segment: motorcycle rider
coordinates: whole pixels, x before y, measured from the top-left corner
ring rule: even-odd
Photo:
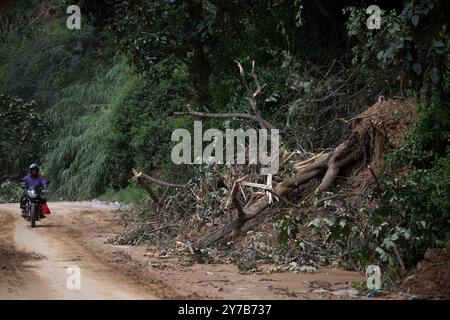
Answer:
[[[39,174],[40,168],[38,164],[34,163],[29,166],[29,174],[22,178],[21,182],[21,186],[24,190],[24,191],[20,198],[20,207],[22,210],[22,217],[27,218],[26,205],[27,191],[34,188],[46,189],[48,185],[48,181],[43,177]],[[44,196],[40,195],[39,199],[41,204],[45,204],[46,200]],[[41,211],[41,218],[45,217]]]

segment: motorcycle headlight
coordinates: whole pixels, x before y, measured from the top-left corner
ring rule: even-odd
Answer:
[[[36,191],[34,190],[29,190],[28,192],[28,196],[33,199],[36,198],[37,198],[38,195]]]

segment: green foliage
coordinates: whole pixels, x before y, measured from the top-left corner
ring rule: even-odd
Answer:
[[[147,198],[147,196],[140,186],[135,185],[131,185],[127,187],[118,191],[111,189],[106,190],[106,192],[98,197],[99,200],[104,201],[112,201],[128,203],[136,204],[141,202]]]
[[[49,112],[56,112],[63,117],[52,117],[55,128],[60,128],[51,135],[46,144],[45,168],[52,183],[51,187],[54,197],[67,197],[71,199],[83,199],[95,196],[104,190],[108,184],[108,180],[111,174],[111,164],[107,146],[111,132],[111,113],[117,103],[121,103],[122,90],[126,90],[128,81],[133,81],[133,77],[129,73],[125,62],[118,60],[110,70],[98,70],[94,82],[78,83],[66,88],[60,99],[51,107]],[[64,113],[69,113],[69,117],[64,117]]]
[[[392,44],[400,39],[403,39],[406,28],[404,24],[404,19],[394,10],[383,12],[382,19],[382,26],[381,30],[372,30],[368,28],[366,22],[367,16],[365,8],[347,8],[344,12],[349,13],[349,18],[347,22],[347,28],[350,38],[357,39],[351,50],[353,55],[352,63],[355,65],[361,65],[362,69],[361,71],[364,75],[370,88],[375,88],[381,86],[382,91],[386,94],[396,94],[399,87],[396,81],[400,71],[396,68],[394,72],[384,73],[380,73],[379,70],[383,70],[386,66],[381,60],[385,58],[384,63],[404,63],[401,59],[393,61],[394,49],[396,53],[400,48]],[[391,47],[388,51],[385,47]]]
[[[401,245],[408,262],[416,261],[428,247],[441,247],[450,239],[450,181],[449,177],[450,167],[450,148],[448,143],[450,136],[450,115],[448,101],[444,107],[435,96],[431,107],[420,111],[420,119],[408,133],[402,146],[393,152],[388,159],[391,165],[396,169],[401,170],[406,167],[409,172],[406,176],[402,175],[389,174],[385,178],[384,184],[379,194],[381,204],[377,214],[385,220],[389,221],[389,225],[395,225],[403,227],[410,236],[410,239],[405,239]]]
[[[427,96],[431,95],[432,88],[436,88],[442,94],[443,77],[448,59],[448,54],[449,38],[446,12],[449,10],[449,3],[445,1],[422,0],[418,1],[407,0],[404,5],[402,12],[399,14],[395,11],[384,12],[381,30],[369,30],[364,23],[366,17],[364,9],[349,8],[350,16],[347,26],[350,36],[356,36],[358,41],[352,50],[354,54],[354,62],[362,61],[365,65],[365,71],[373,83],[380,75],[374,73],[376,69],[383,69],[389,73],[384,79],[388,85],[393,86],[398,82],[401,90],[412,89],[419,95],[424,91]]]
[[[3,92],[16,95],[28,100],[35,99],[38,110],[42,110],[58,99],[59,91],[77,81],[84,81],[92,76],[95,52],[90,39],[92,31],[87,25],[80,34],[67,31],[61,20],[61,25],[57,27],[36,27],[36,31],[24,41],[20,39],[13,39],[0,49],[0,57],[5,57],[0,68],[1,75],[0,80],[0,88]]]
[[[340,215],[335,218],[317,218],[311,221],[308,226],[313,228],[315,234],[321,234],[325,241],[332,242],[337,245],[344,247],[346,243],[346,239],[350,236],[352,230],[351,227],[352,226],[351,221],[348,216],[344,215]]]
[[[189,90],[188,96],[194,107],[207,108],[211,110],[223,110],[226,104],[217,103],[212,96],[219,91],[222,84],[237,80],[235,60],[243,62],[248,59],[257,61],[257,66],[269,67],[273,65],[272,52],[286,51],[296,58],[305,58],[315,62],[328,60],[336,54],[346,49],[343,22],[340,12],[343,5],[353,5],[356,1],[349,0],[344,3],[331,2],[326,4],[296,0],[247,1],[242,0],[224,1],[211,0],[205,1],[167,1],[163,0],[134,2],[109,0],[101,3],[82,1],[83,10],[91,15],[93,24],[112,37],[118,48],[126,54],[131,64],[140,72],[147,72],[156,64],[165,59],[175,59],[187,66]],[[274,71],[273,75],[283,75]]]
[[[111,186],[115,188],[126,187],[129,182],[131,168],[135,166],[146,170],[158,165],[167,167],[172,126],[170,113],[184,104],[186,73],[186,67],[181,63],[167,59],[153,66],[149,73],[153,77],[133,76],[129,73],[126,61],[119,57],[113,60],[108,50],[92,32],[92,28],[85,22],[81,31],[70,31],[65,28],[65,16],[30,9],[21,23],[26,24],[36,15],[39,19],[33,20],[35,24],[27,33],[9,33],[0,49],[0,88],[5,92],[36,101],[32,111],[47,121],[52,132],[49,137],[41,139],[33,156],[33,161],[44,160],[44,168],[48,173],[54,198],[76,199],[94,197]],[[12,170],[15,175],[27,167],[30,157],[21,157],[15,152],[10,152],[11,160],[18,162]],[[11,16],[16,11],[7,11]],[[5,139],[4,144],[13,142]],[[7,162],[9,157],[1,157]],[[173,72],[167,73],[168,68]]]
[[[184,96],[186,79],[186,69],[185,65],[165,59],[152,67],[151,71],[152,77],[156,80],[148,81],[142,76],[129,83],[120,100],[114,105],[111,121],[112,130],[108,145],[108,149],[111,157],[112,173],[110,179],[112,186],[118,188],[128,185],[132,166],[145,170],[150,170],[155,167],[159,167],[170,163],[171,131],[179,125],[174,125],[176,120],[170,115],[182,105],[186,104]],[[168,70],[173,70],[169,74]]]
[[[25,103],[22,99],[14,98],[7,95],[0,95],[0,175],[7,174],[15,174],[26,171],[29,164],[40,160],[40,147],[42,142],[45,138],[48,131],[46,123],[43,117],[36,111],[36,107],[34,101]]]
[[[344,194],[333,194],[329,191],[324,194],[316,194],[317,198],[314,201],[314,206],[320,211],[326,212],[326,217],[318,217],[312,220],[308,225],[312,230],[314,235],[316,235],[331,252],[335,251],[339,252],[340,258],[351,268],[357,268],[363,272],[368,265],[376,263],[391,270],[399,270],[399,263],[395,251],[400,244],[400,240],[410,239],[410,235],[406,229],[402,227],[393,225],[388,221],[389,217],[381,217],[378,213],[368,209],[363,206],[355,206],[354,199]],[[372,200],[369,198],[364,200],[368,203]],[[391,278],[385,276],[384,279]]]
[[[3,9],[0,15],[0,43],[2,45],[15,38],[22,37],[26,38],[33,30],[27,22],[34,18],[35,10],[35,3],[30,0],[16,0],[13,7],[8,9],[9,3],[4,4],[5,8],[1,8]]]
[[[298,231],[298,226],[302,221],[301,217],[299,216],[287,215],[283,215],[278,221],[274,222],[273,226],[278,232],[278,239],[277,237],[278,243],[282,246],[287,246],[289,239],[295,239],[297,235]]]
[[[0,203],[13,203],[17,202],[19,198],[22,193],[22,189],[16,184],[9,181],[2,183],[0,183]]]
[[[33,124],[36,128],[34,135],[29,134],[27,128],[21,135],[30,137],[28,141],[34,141],[44,122],[48,125],[49,134],[46,138],[43,131],[39,141],[35,141],[36,147],[32,150],[17,143],[21,149],[21,155],[15,152],[9,154],[15,156],[16,166],[12,168],[15,175],[24,171],[31,161],[42,162],[51,182],[51,189],[56,197],[67,197],[71,199],[88,197],[101,191],[105,186],[107,174],[107,155],[102,150],[102,143],[109,132],[108,125],[109,110],[105,107],[105,103],[117,87],[113,75],[107,75],[101,59],[97,59],[96,44],[92,37],[92,29],[86,24],[80,32],[70,31],[65,27],[65,17],[57,10],[49,10],[50,3],[43,2],[37,7],[31,7],[18,19],[16,31],[11,31],[0,49],[0,89],[5,93],[19,96],[23,99],[35,101],[29,111],[34,118]],[[14,16],[21,7],[21,0],[6,14]],[[27,116],[22,114],[23,121],[16,121],[18,126],[27,124]],[[96,78],[96,74],[102,74],[106,77],[100,80]],[[21,27],[27,32],[18,32]],[[108,92],[108,86],[114,90]]]
[[[376,213],[380,218],[384,217],[387,227],[398,226],[394,231],[386,234],[386,241],[396,241],[401,249],[407,263],[411,264],[420,259],[427,248],[434,247],[442,247],[450,238],[450,180],[448,175],[450,168],[450,152],[438,162],[433,168],[426,170],[416,169],[406,178],[400,180],[386,181],[381,197],[381,205]],[[401,228],[402,232],[396,232]]]
[[[276,17],[274,13],[275,3],[268,3],[241,1],[234,1],[230,3],[214,1],[146,1],[142,3],[131,3],[127,1],[108,1],[103,6],[114,7],[114,14],[105,8],[105,11],[111,13],[110,17],[104,16],[102,21],[96,21],[98,26],[106,24],[107,29],[114,38],[120,49],[127,54],[134,67],[140,71],[147,71],[155,64],[166,58],[173,58],[178,59],[188,67],[190,84],[194,91],[193,100],[202,103],[208,102],[211,75],[219,76],[229,72],[234,63],[233,59],[244,49],[254,51],[256,42],[260,47],[264,38],[269,38],[278,45],[283,45],[279,41]],[[290,10],[295,3],[288,3],[290,5],[276,8],[277,12],[292,13],[292,17],[287,18],[294,21],[294,15],[298,11]],[[85,7],[88,12],[99,13],[98,4],[85,3]],[[249,41],[253,37],[254,41]]]
[[[420,118],[414,126],[406,134],[404,143],[397,149],[391,153],[388,157],[389,162],[396,166],[404,165],[413,167],[419,169],[428,169],[434,166],[440,157],[445,156],[448,148],[448,140],[450,136],[450,120],[449,103],[440,101],[435,96],[429,108],[423,107],[419,110]]]

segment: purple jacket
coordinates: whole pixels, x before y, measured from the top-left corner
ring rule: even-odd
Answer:
[[[45,189],[48,185],[48,183],[46,179],[39,175],[39,176],[34,177],[30,174],[29,174],[23,178],[21,182],[21,185],[26,188],[28,189],[32,189],[37,187]]]

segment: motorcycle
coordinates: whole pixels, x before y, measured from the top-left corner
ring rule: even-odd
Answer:
[[[27,190],[26,197],[26,205],[27,219],[31,222],[31,226],[33,229],[36,225],[36,222],[40,220],[42,215],[41,199],[42,193],[43,193],[41,189],[37,188],[35,188]]]

